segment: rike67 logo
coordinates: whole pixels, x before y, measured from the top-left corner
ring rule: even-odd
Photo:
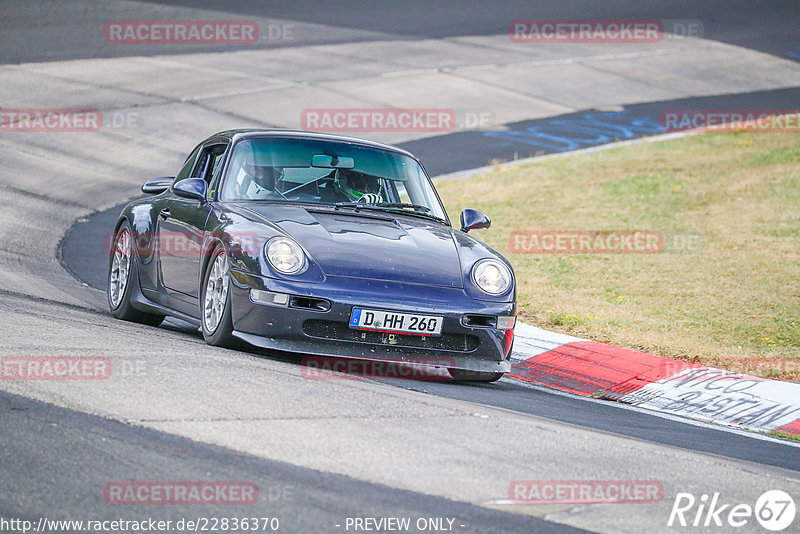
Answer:
[[[763,493],[756,501],[754,506],[744,503],[734,504],[721,502],[718,491],[711,495],[703,494],[698,500],[692,493],[678,493],[666,526],[693,527],[725,527],[726,529],[742,527],[752,523],[753,517],[765,529],[775,532],[783,531],[793,524],[796,513],[796,508],[793,498],[787,493],[780,490],[771,490]]]

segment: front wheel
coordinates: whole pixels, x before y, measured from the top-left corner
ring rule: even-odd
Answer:
[[[488,372],[474,371],[459,369],[451,369],[448,370],[453,380],[460,381],[466,381],[488,383],[494,382],[502,378],[505,373],[499,372]]]
[[[219,245],[214,251],[208,268],[205,274],[201,299],[201,306],[202,330],[205,341],[211,345],[229,348],[234,348],[237,343],[232,334],[233,330],[231,314],[230,281],[230,276],[227,253]]]
[[[111,247],[107,291],[107,295],[111,314],[116,318],[157,327],[164,319],[164,315],[152,314],[135,309],[131,304],[130,300],[133,289],[133,283],[138,277],[137,264],[134,253],[132,233],[127,220],[120,227],[116,233]]]

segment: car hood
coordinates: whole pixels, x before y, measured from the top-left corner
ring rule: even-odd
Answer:
[[[462,274],[458,251],[449,226],[422,218],[363,210],[355,213],[352,209],[332,210],[285,206],[272,204],[240,205],[246,210],[276,225],[299,243],[319,266],[326,275],[364,278],[451,287],[463,287]]]

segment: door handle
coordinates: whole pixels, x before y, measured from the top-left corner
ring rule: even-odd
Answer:
[[[168,219],[171,215],[169,208],[165,208],[160,210],[159,214],[162,219]]]

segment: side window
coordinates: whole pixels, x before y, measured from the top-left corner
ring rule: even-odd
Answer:
[[[205,147],[200,157],[200,161],[195,171],[195,177],[204,179],[209,186],[209,198],[213,197],[224,159],[227,144],[217,144]]]
[[[213,145],[204,148],[194,172],[192,176],[196,178],[201,178],[210,184],[211,180],[215,175],[223,159],[225,149],[227,145]]]
[[[224,150],[215,156],[212,167],[211,174],[212,179],[215,180],[218,176],[224,157]]]
[[[205,178],[209,168],[209,164],[212,159],[212,155],[206,148],[201,154],[192,176],[194,178]]]
[[[197,146],[187,158],[182,167],[176,176],[174,183],[178,182],[189,177],[189,175],[193,168],[197,155],[200,150],[201,146]]]

